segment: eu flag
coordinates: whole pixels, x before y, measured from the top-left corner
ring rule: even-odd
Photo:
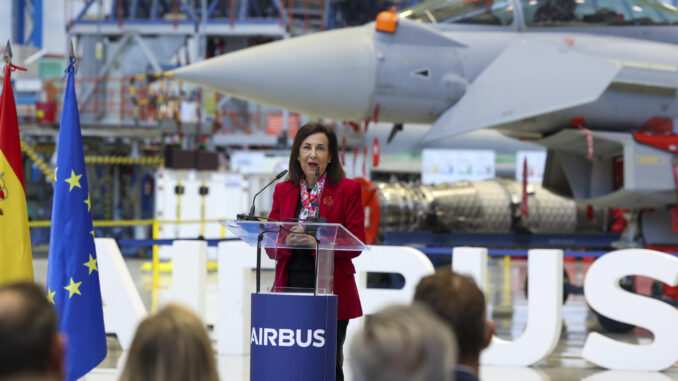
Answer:
[[[66,371],[66,380],[77,380],[99,364],[105,358],[107,350],[103,316],[103,312],[91,214],[91,203],[88,186],[78,110],[74,84],[75,58],[71,57],[66,73],[68,77],[63,104],[58,143],[56,177],[54,184],[54,191],[48,263],[47,286],[47,295],[49,300],[56,307],[61,332],[67,336]]]

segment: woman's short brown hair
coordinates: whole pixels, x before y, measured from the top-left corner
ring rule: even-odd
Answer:
[[[206,381],[218,381],[218,376],[214,352],[204,324],[196,314],[187,307],[176,304],[170,304],[154,315],[146,318],[138,326],[120,381],[181,381],[185,380]]]
[[[299,183],[304,175],[298,160],[300,148],[302,143],[307,137],[316,133],[323,133],[327,136],[330,162],[328,164],[326,171],[331,182],[335,186],[345,177],[345,173],[341,165],[338,155],[338,149],[337,136],[333,130],[317,122],[310,122],[301,127],[296,134],[291,150],[289,162],[289,172],[286,180],[295,184]]]

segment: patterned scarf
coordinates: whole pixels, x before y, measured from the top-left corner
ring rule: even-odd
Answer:
[[[305,179],[302,176],[300,187],[302,206],[299,216],[299,220],[305,220],[310,217],[314,217],[318,216],[319,200],[322,194],[324,187],[327,173],[324,173],[316,183],[312,190],[309,193]]]

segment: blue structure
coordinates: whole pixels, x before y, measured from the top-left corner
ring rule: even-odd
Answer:
[[[242,0],[238,2],[227,0],[204,0],[204,7],[193,7],[185,1],[161,0],[131,0],[113,1],[103,20],[94,20],[83,17],[98,0],[89,0],[77,17],[73,20],[74,24],[97,24],[117,26],[124,25],[142,26],[147,25],[174,25],[189,26],[197,28],[201,25],[227,25],[231,27],[244,24],[263,25],[278,25],[288,30],[300,25],[308,26],[308,20],[311,19],[311,29],[331,29],[351,25],[362,20],[373,21],[377,13],[392,6],[400,9],[416,5],[420,0],[345,0],[341,1],[325,0],[323,5],[310,8],[306,2],[299,0],[290,1],[286,0]],[[180,19],[172,16],[178,13],[185,14]]]
[[[200,24],[225,24],[231,26],[238,24],[277,24],[287,25],[287,10],[281,8],[280,1],[274,0],[260,1],[248,0],[240,1],[237,6],[228,0],[207,0],[203,2],[204,7],[192,7],[186,1],[160,0],[133,0],[113,1],[103,20],[91,20],[83,17],[98,0],[88,0],[78,16],[73,20],[74,24],[101,24],[105,26],[110,25],[147,25],[172,25],[189,26],[198,28]],[[179,17],[172,17],[179,13],[183,14]]]
[[[42,36],[43,26],[43,0],[13,0],[13,12],[12,39],[15,44],[24,45],[30,45],[42,50],[43,40]],[[27,30],[28,26],[32,29]]]

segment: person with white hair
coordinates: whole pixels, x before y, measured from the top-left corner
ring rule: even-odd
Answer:
[[[350,347],[351,367],[354,381],[453,381],[456,355],[456,341],[454,333],[424,305],[414,304],[409,306],[401,305],[388,307],[381,311],[366,318],[364,328],[354,336]]]

